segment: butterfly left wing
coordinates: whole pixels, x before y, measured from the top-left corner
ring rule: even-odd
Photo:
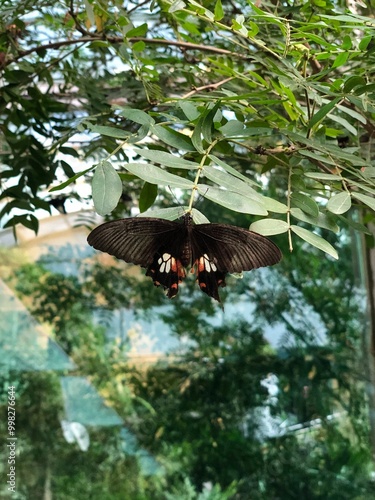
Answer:
[[[178,285],[186,275],[179,257],[182,253],[186,231],[182,224],[175,222],[161,219],[140,217],[134,218],[122,219],[105,223],[94,229],[88,236],[88,243],[96,249],[110,254],[129,263],[137,264],[147,268],[146,275],[151,277],[156,286],[162,286],[168,289],[168,298],[176,295],[178,291]]]
[[[245,229],[224,224],[200,224],[192,227],[192,239],[193,261],[197,267],[198,281],[201,290],[220,302],[218,287],[225,287],[225,274],[230,273],[237,273],[261,267],[273,265],[279,262],[282,257],[280,249],[270,240],[263,236]]]
[[[147,270],[146,275],[151,277],[155,286],[162,286],[169,291],[167,291],[167,296],[172,299],[178,292],[178,286],[186,275],[185,270],[180,260],[165,250],[162,249],[156,253],[152,263]],[[175,255],[179,255],[177,252]]]
[[[102,224],[94,229],[89,235],[87,239],[88,243],[96,249],[110,254],[126,262],[148,267],[153,261],[155,255],[159,248],[170,241],[174,241],[176,235],[180,228],[180,224],[170,221],[160,219],[135,217],[112,221]]]

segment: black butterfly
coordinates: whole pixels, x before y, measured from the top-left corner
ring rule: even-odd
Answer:
[[[141,217],[122,219],[105,223],[94,229],[88,236],[88,243],[96,249],[106,252],[129,263],[137,264],[147,268],[146,275],[151,277],[155,285],[168,289],[167,296],[172,299],[178,292],[178,286],[186,276],[185,267],[192,266],[191,272],[197,272],[197,280],[202,291],[220,302],[218,287],[226,287],[225,278],[227,273],[238,273],[260,267],[274,265],[282,259],[281,251],[275,244],[265,237],[245,229],[225,224],[193,224],[191,215],[187,213],[182,218],[182,223],[155,218]]]

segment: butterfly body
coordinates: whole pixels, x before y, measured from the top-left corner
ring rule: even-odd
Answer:
[[[177,294],[179,285],[186,276],[185,268],[190,267],[197,273],[197,280],[202,291],[220,302],[218,287],[224,287],[226,273],[238,273],[256,268],[275,264],[281,260],[282,254],[276,245],[265,237],[242,228],[224,224],[193,224],[191,214],[184,214],[182,222],[169,221],[161,219],[137,217],[108,222],[94,229],[88,237],[88,243],[95,248],[115,256],[129,263],[137,264],[147,268],[146,275],[152,277],[155,286],[164,286],[170,299]]]

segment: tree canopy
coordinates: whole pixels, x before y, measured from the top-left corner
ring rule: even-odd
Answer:
[[[217,2],[173,1],[131,3],[101,2],[38,2],[37,11],[32,3],[3,1],[0,44],[3,85],[0,102],[2,117],[2,212],[7,227],[19,222],[37,230],[36,208],[49,211],[63,197],[78,196],[74,182],[83,175],[92,180],[93,200],[98,213],[105,215],[117,209],[118,215],[129,207],[125,202],[130,196],[144,212],[158,199],[164,199],[167,186],[176,192],[187,210],[193,208],[197,194],[229,209],[254,216],[252,229],[265,235],[284,234],[290,248],[299,237],[336,258],[337,251],[321,233],[336,231],[348,224],[365,233],[366,229],[351,207],[365,207],[373,217],[375,171],[371,161],[371,143],[374,130],[374,84],[372,80],[374,60],[372,7],[358,2],[349,11],[345,2]],[[155,217],[176,218],[182,209],[169,207],[169,211],[154,212]],[[271,179],[275,181],[271,196],[263,194]],[[198,223],[206,218],[197,211],[194,216]]]

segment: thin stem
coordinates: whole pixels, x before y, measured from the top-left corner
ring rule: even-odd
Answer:
[[[217,144],[218,140],[215,140],[207,149],[205,153],[203,155],[198,168],[197,171],[194,181],[194,186],[193,186],[187,211],[185,212],[187,213],[191,213],[192,211],[195,194],[198,189],[199,179],[202,173],[206,159],[215,145]]]
[[[287,213],[288,235],[289,249],[291,253],[293,250],[292,238],[291,223],[290,218],[291,204],[292,182],[292,168],[289,164],[288,183],[287,204],[287,209],[288,207]]]

